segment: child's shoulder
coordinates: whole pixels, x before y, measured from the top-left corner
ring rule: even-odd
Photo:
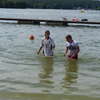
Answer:
[[[50,37],[49,40],[54,41],[54,39]]]
[[[70,43],[66,41],[65,46],[66,44],[66,47],[70,46]]]
[[[73,40],[73,43],[77,45],[79,45],[79,42],[75,40]]]

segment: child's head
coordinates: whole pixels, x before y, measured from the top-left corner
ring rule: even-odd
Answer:
[[[71,42],[72,42],[72,37],[69,33],[65,38],[66,38],[66,41]]]
[[[48,30],[46,30],[44,36],[45,34],[45,38],[49,38],[50,34],[50,31]]]

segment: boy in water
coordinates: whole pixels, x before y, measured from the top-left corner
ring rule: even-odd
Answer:
[[[69,59],[78,59],[78,54],[80,50],[78,43],[74,40],[73,40],[71,35],[68,35],[65,37],[67,42],[66,43],[65,56],[67,55]]]
[[[45,35],[45,37],[42,41],[41,46],[38,52],[37,53],[38,55],[43,48],[43,55],[46,56],[53,56],[53,49],[55,48],[55,44],[53,40],[50,36],[50,31],[49,30],[45,31],[44,37]]]

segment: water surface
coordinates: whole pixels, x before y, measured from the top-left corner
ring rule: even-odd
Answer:
[[[33,25],[28,25],[8,24],[0,23],[0,99],[5,100],[56,100],[54,99],[61,100],[100,100],[100,65],[100,27],[98,26],[85,27],[81,26],[72,26],[68,27],[60,26]],[[74,17],[74,16],[82,18],[87,18],[90,20],[100,21],[100,11],[93,11],[89,10],[85,12],[87,13],[80,13],[79,9],[78,11],[72,10],[44,10],[38,9],[40,10],[26,9],[0,9],[0,16],[3,17],[34,18],[62,19],[62,17],[66,17],[70,19]],[[38,56],[36,53],[40,46],[41,41],[43,38],[43,34],[45,30],[47,30],[48,28],[51,32],[51,36],[55,41],[56,47],[55,51],[55,55],[53,58],[47,57],[43,57],[42,55]],[[65,37],[67,34],[71,34],[75,40],[79,41],[80,48],[81,50],[79,56],[79,60],[77,61],[70,61],[66,59],[63,55],[65,46]],[[30,41],[27,37],[31,34],[35,35],[35,39],[34,41]]]

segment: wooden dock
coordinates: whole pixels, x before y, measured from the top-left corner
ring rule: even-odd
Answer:
[[[38,24],[38,25],[42,23],[44,23],[48,25],[48,24],[53,25],[62,25],[66,26],[70,23],[77,24],[100,24],[100,22],[96,22],[84,21],[72,21],[58,20],[51,20],[45,19],[47,20],[42,19],[44,20],[40,19],[28,19],[14,18],[0,18],[1,21],[17,21],[18,24]]]

